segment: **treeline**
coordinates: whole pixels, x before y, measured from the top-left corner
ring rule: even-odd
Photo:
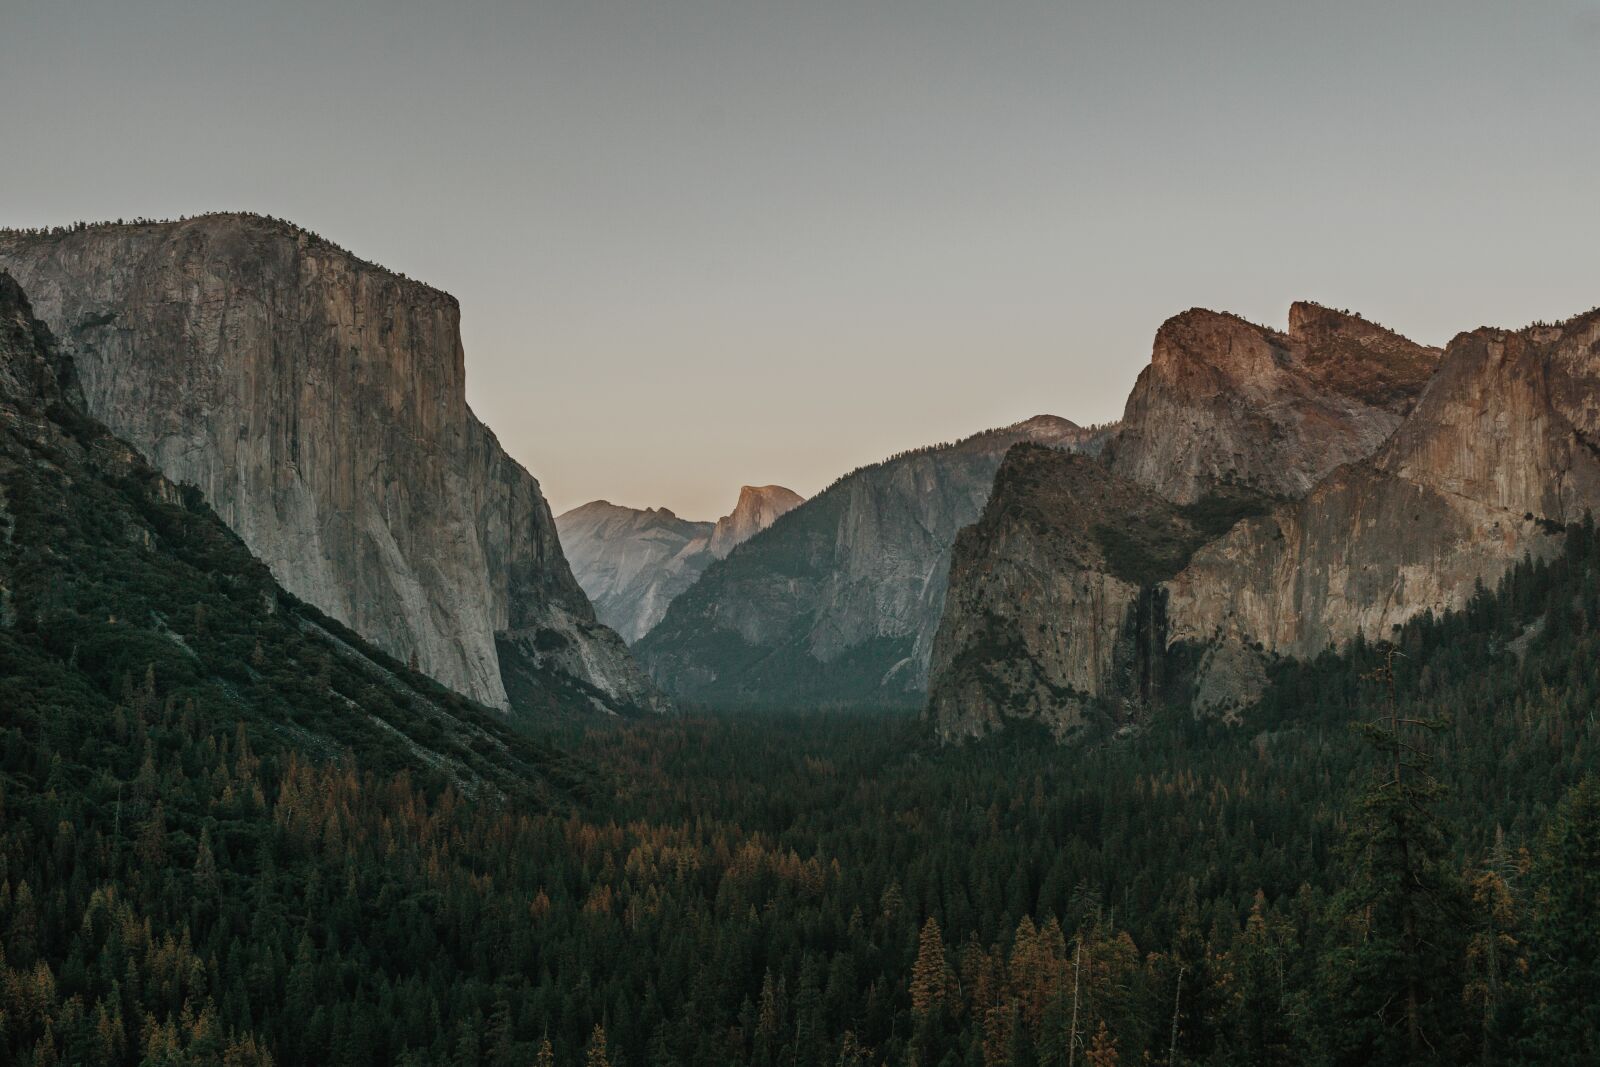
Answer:
[[[893,453],[881,460],[854,468],[833,479],[817,496],[862,473],[872,471],[902,460],[956,448],[987,438],[1003,435],[1020,424],[983,431],[956,440],[939,442],[903,450]],[[1079,428],[1084,432],[1086,439],[1105,434],[1119,425],[1119,420],[1102,423],[1093,423]]]
[[[403,280],[412,281],[406,274],[358,256],[322,235],[288,220],[253,212],[231,211],[212,211],[167,218],[137,217],[90,221],[80,220],[68,224],[36,227],[0,227],[0,236],[8,235],[57,238],[85,232],[89,230],[122,227],[134,228],[177,224],[206,218],[243,218],[281,228],[297,238],[304,238],[320,251],[343,256],[365,268],[389,274]]]

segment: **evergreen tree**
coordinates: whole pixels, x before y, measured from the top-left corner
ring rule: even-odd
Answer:
[[[1465,909],[1461,884],[1448,859],[1447,844],[1436,810],[1444,790],[1430,773],[1428,755],[1409,739],[1408,728],[1441,729],[1439,721],[1401,718],[1395,700],[1394,649],[1386,649],[1374,677],[1387,694],[1388,715],[1362,729],[1382,758],[1373,781],[1356,804],[1344,845],[1345,884],[1333,903],[1334,947],[1325,962],[1328,1020],[1326,1044],[1336,1063],[1367,1064],[1378,1062],[1421,1064],[1456,1062],[1464,1042],[1460,971],[1465,939]]]
[[[922,926],[919,937],[919,949],[912,971],[910,988],[913,1013],[919,1018],[934,1016],[943,1009],[948,973],[941,930],[935,918],[930,915]]]
[[[1262,892],[1257,892],[1246,924],[1232,954],[1231,983],[1235,998],[1230,1058],[1235,1062],[1263,1067],[1300,1062],[1296,1054],[1293,1028],[1298,1016],[1289,988],[1286,974],[1293,949],[1286,926],[1273,915]]]
[[[1560,805],[1534,853],[1529,878],[1533,899],[1532,918],[1528,926],[1529,981],[1525,989],[1524,1036],[1519,1049],[1526,1063],[1600,1062],[1600,891],[1600,778],[1590,776],[1574,787]]]
[[[585,1056],[585,1067],[610,1067],[610,1061],[608,1057],[607,1037],[604,1027],[598,1023],[594,1027],[587,1046]]]

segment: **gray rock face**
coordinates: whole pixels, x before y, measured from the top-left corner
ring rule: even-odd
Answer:
[[[1113,472],[1095,458],[1024,444],[1010,449],[994,481],[994,491],[978,522],[960,532],[955,545],[945,609],[932,649],[928,713],[943,738],[979,737],[1011,719],[1043,722],[1058,739],[1071,735],[1117,678],[1131,697],[1159,685],[1148,654],[1149,614],[1160,607],[1149,588],[1149,569],[1193,549],[1201,536],[1176,506]],[[1103,519],[1115,514],[1115,528]]]
[[[1005,450],[1023,440],[1067,448],[1090,447],[1101,435],[1052,416],[1042,417],[946,445],[911,452],[848,474],[707,569],[698,582],[673,602],[662,620],[634,649],[666,690],[691,701],[730,706],[907,703],[921,699],[935,631],[942,613],[952,545],[958,530],[978,518]]]
[[[194,722],[230,721],[279,736],[286,748],[320,762],[352,747],[377,746],[434,783],[448,781],[466,797],[497,802],[516,795],[549,804],[570,800],[570,771],[557,769],[539,747],[519,743],[511,728],[471,701],[398,663],[303,601],[288,595],[196,493],[160,476],[139,452],[84,412],[74,370],[10,273],[0,270],[0,632],[5,632],[6,670],[29,682],[8,689],[39,706],[71,716],[117,699],[108,664],[143,664],[183,699]],[[9,725],[17,724],[15,695],[4,704]],[[239,650],[253,647],[250,667],[239,661]]]
[[[694,583],[713,558],[706,548],[715,524],[681,519],[666,508],[638,510],[596,500],[555,517],[560,539],[577,580],[593,602],[598,619],[618,632],[631,645],[662,619],[671,601]]]
[[[668,509],[632,509],[597,500],[556,517],[555,522],[576,579],[593,602],[599,620],[617,631],[631,645],[661,621],[671,601],[691,586],[712,561],[724,558],[736,547],[805,500],[785,487],[771,486],[742,487],[734,511],[713,523],[680,519]]]
[[[1458,337],[1440,357],[1357,318],[1296,304],[1287,336],[1210,313],[1189,312],[1164,325],[1152,365],[1136,386],[1123,430],[1107,444],[1099,473],[1035,457],[1003,466],[985,518],[957,542],[947,609],[934,659],[929,712],[945,738],[977,736],[1012,718],[1036,718],[1065,733],[1090,709],[1135,715],[1182,671],[1195,713],[1236,719],[1263,685],[1262,654],[1309,655],[1362,634],[1376,640],[1419,612],[1461,606],[1479,581],[1492,582],[1525,551],[1540,556],[1558,549],[1561,525],[1600,505],[1600,312],[1518,332],[1483,330]]]
[[[458,303],[447,294],[393,274],[290,225],[253,216],[215,215],[176,223],[95,226],[63,234],[0,233],[0,265],[17,276],[78,367],[89,411],[137,447],[171,480],[195,485],[287,589],[453,688],[492,706],[508,707],[507,676],[515,675],[521,703],[538,707],[578,702],[617,710],[657,706],[659,698],[616,636],[599,624],[562,555],[551,516],[536,483],[466,406]]]

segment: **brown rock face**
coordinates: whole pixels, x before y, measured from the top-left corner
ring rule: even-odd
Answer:
[[[1558,528],[1600,505],[1600,313],[1591,313],[1558,326],[1509,331],[1480,330],[1455,339],[1414,411],[1371,460],[1335,472],[1305,498],[1245,524],[1197,554],[1191,565],[1170,583],[1172,640],[1206,640],[1233,634],[1285,654],[1308,655],[1361,633],[1377,638],[1421,610],[1461,606],[1479,581],[1491,582],[1526,551],[1541,556],[1559,548]]]
[[[985,519],[959,538],[931,688],[930,714],[947,739],[981,734],[1009,717],[1043,718],[1062,733],[1091,703],[1109,714],[1145,703],[1180,671],[1193,710],[1234,718],[1264,684],[1260,653],[1305,656],[1363,634],[1375,640],[1419,612],[1462,606],[1479,581],[1490,583],[1526,551],[1540,556],[1558,549],[1561,526],[1600,506],[1600,312],[1524,331],[1482,330],[1458,337],[1441,356],[1351,316],[1297,303],[1286,335],[1208,312],[1188,312],[1162,326],[1152,362],[1129,400],[1127,426],[1106,446],[1104,474],[1005,463]],[[1191,530],[1182,561],[1120,573],[1105,540],[1098,554],[1083,549],[1083,530],[1181,531]],[[1131,655],[1148,665],[1132,674],[1119,665]]]
[[[0,265],[17,275],[79,369],[88,410],[145,453],[173,481],[194,484],[288,590],[459,691],[494,706],[508,707],[507,678],[514,673],[524,704],[560,703],[554,692],[614,709],[654,706],[658,699],[615,635],[598,624],[562,555],[551,517],[536,483],[466,406],[458,304],[450,295],[390,273],[289,225],[252,216],[220,215],[167,224],[97,226],[63,234],[0,233]]]
[[[1131,392],[1120,432],[1106,445],[1111,469],[1175,502],[1194,503],[1217,485],[1247,486],[1277,497],[1299,497],[1336,466],[1370,455],[1397,427],[1437,363],[1438,350],[1417,345],[1360,318],[1303,302],[1292,306],[1287,335],[1229,315],[1194,308],[1167,321],[1158,331],[1150,363]]]

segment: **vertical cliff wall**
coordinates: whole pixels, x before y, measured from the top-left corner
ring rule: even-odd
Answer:
[[[1013,719],[1037,720],[1061,739],[1077,730],[1101,700],[1114,692],[1135,701],[1147,700],[1162,685],[1161,654],[1165,644],[1164,604],[1153,583],[1180,568],[1204,535],[1180,508],[1111,471],[1094,458],[1021,443],[1007,452],[980,520],[960,533],[954,546],[945,611],[932,647],[928,712],[940,734],[949,739],[980,736]]]
[[[653,706],[658,699],[614,633],[600,626],[563,558],[548,508],[533,477],[509,456],[466,405],[458,303],[447,294],[381,269],[289,224],[247,215],[215,215],[175,223],[93,226],[56,234],[0,233],[0,265],[18,277],[76,365],[89,411],[145,453],[171,480],[195,485],[287,589],[457,690],[492,706],[509,707],[507,676],[515,676],[521,702],[537,706],[596,704],[615,710]]]

